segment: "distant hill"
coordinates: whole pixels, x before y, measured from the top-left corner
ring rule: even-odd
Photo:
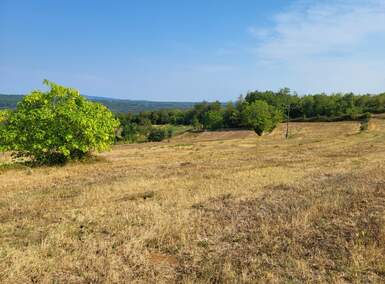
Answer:
[[[129,100],[108,98],[104,97],[85,96],[92,101],[98,102],[108,107],[111,111],[116,112],[130,112],[135,113],[143,111],[147,111],[163,109],[186,109],[191,107],[195,104],[192,102],[160,102],[140,100]],[[0,94],[0,109],[12,109],[16,108],[17,103],[23,98],[23,95],[10,95]]]
[[[16,107],[17,102],[21,100],[23,97],[23,95],[6,95],[0,94],[0,109],[12,109]]]

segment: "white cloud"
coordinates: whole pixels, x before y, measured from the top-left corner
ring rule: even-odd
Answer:
[[[272,19],[274,24],[269,30],[263,32],[262,38],[258,29],[248,29],[258,35],[259,43],[255,50],[259,66],[275,66],[279,68],[272,76],[290,78],[286,83],[302,92],[327,91],[342,91],[377,92],[385,90],[385,60],[383,53],[385,46],[385,0],[338,0],[336,1],[298,1],[288,10],[275,15]],[[285,72],[291,74],[283,76]]]
[[[248,28],[248,32],[252,35],[258,39],[262,40],[268,38],[266,37],[270,36],[270,31],[268,29],[264,28],[260,28],[251,26],[251,27]]]
[[[356,1],[337,1],[333,4],[311,4],[308,6],[296,6],[296,8],[285,13],[280,14],[275,17],[275,26],[272,33],[274,35],[268,39],[259,49],[262,54],[264,53],[268,56],[280,58],[288,56],[301,54],[310,55],[318,55],[324,52],[329,52],[342,51],[353,48],[360,44],[366,37],[378,33],[385,33],[385,11],[384,2],[376,1],[365,1],[360,3]]]

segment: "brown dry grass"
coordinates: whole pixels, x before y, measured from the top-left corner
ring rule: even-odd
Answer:
[[[273,134],[259,138],[250,132],[223,132],[185,135],[176,138],[169,143],[159,143],[116,146],[111,152],[101,155],[99,161],[86,164],[70,164],[64,167],[42,168],[0,169],[0,282],[7,283],[55,282],[76,283],[141,283],[206,282],[221,283],[251,283],[260,282],[277,283],[298,282],[373,283],[385,281],[385,120],[373,118],[369,132],[358,133],[359,125],[355,123],[293,123],[292,138],[287,141],[283,140],[284,127],[280,127]],[[10,157],[2,155],[0,159],[3,163]]]

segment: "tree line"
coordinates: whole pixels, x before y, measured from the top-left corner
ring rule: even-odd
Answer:
[[[245,100],[249,102],[260,100],[266,101],[267,103],[276,107],[285,112],[287,106],[290,106],[289,118],[298,119],[320,118],[324,117],[331,118],[346,117],[349,119],[354,119],[358,116],[367,112],[372,113],[381,113],[385,112],[385,93],[377,95],[358,95],[351,93],[342,94],[340,93],[328,95],[323,93],[321,94],[299,96],[295,93],[292,93],[287,87],[277,92],[268,91],[262,92],[257,91],[251,92],[246,95]]]
[[[256,91],[250,92],[245,96],[240,96],[237,101],[224,104],[217,101],[212,103],[206,102],[197,103],[192,108],[185,110],[178,109],[149,111],[137,113],[117,114],[122,126],[121,139],[129,141],[139,133],[149,131],[151,125],[191,125],[196,131],[241,128],[254,130],[258,135],[270,131],[283,119],[288,119],[296,121],[324,121],[357,120],[367,119],[369,113],[380,113],[385,112],[385,94],[373,95],[356,95],[352,93],[342,94],[319,94],[300,96],[292,92],[287,87],[276,92],[270,91]]]
[[[272,131],[275,127],[283,118],[283,113],[277,108],[261,100],[250,102],[242,99],[233,104],[231,102],[224,106],[219,102],[204,102],[195,104],[191,109],[185,110],[171,109],[173,110],[163,110],[143,112],[136,114],[131,113],[125,114],[117,114],[117,118],[121,121],[121,136],[123,140],[130,141],[140,133],[148,132],[155,125],[191,125],[195,131],[214,130],[229,128],[242,128],[254,130],[258,135],[262,135],[263,133]]]

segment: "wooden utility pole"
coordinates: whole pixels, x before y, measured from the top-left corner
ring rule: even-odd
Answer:
[[[286,134],[285,136],[287,140],[289,137],[289,127],[290,113],[290,109],[291,107],[289,103],[287,106],[287,111],[286,126]]]

